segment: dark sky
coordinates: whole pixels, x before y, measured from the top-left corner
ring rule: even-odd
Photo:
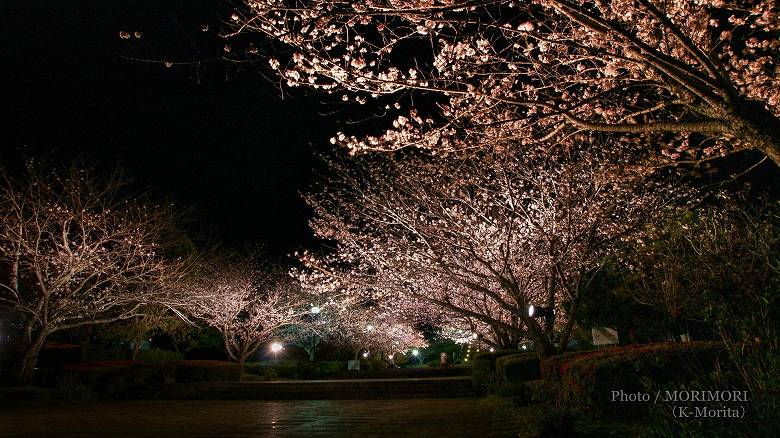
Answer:
[[[46,151],[65,160],[82,153],[104,164],[119,164],[158,197],[171,197],[179,204],[194,207],[203,224],[219,230],[227,244],[235,246],[262,241],[274,252],[289,252],[312,241],[306,224],[310,213],[297,194],[308,187],[317,149],[322,147],[335,129],[318,113],[323,110],[317,97],[280,98],[279,87],[261,76],[263,67],[220,61],[225,41],[217,36],[232,7],[226,0],[137,1],[103,0],[58,1],[40,0],[5,0],[0,7],[0,41],[3,125],[5,133],[1,147],[9,151],[27,145],[27,151]],[[169,67],[160,64],[134,61],[127,58],[199,63]],[[142,32],[141,38],[120,39],[119,31]]]

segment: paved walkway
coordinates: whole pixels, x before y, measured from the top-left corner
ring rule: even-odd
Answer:
[[[468,437],[513,436],[520,426],[507,423],[495,413],[493,408],[480,399],[419,399],[405,400],[251,401],[150,401],[113,402],[0,412],[0,436],[7,437],[48,436],[61,438],[70,436],[91,437],[117,436],[224,437],[270,437],[353,436]]]

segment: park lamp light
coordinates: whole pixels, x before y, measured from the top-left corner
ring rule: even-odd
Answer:
[[[320,313],[321,312],[321,308],[319,306],[313,305],[312,305],[310,309],[310,313],[313,315],[316,315]]]
[[[419,350],[417,349],[413,349],[411,353],[413,357],[414,355],[416,358],[419,354]]]
[[[362,354],[363,358],[367,358],[369,355],[369,353],[367,352],[365,352]]]
[[[277,342],[275,342],[271,344],[271,351],[275,354],[281,351],[283,348],[282,344]]]
[[[548,307],[529,305],[528,308],[528,316],[533,318],[537,318],[552,317],[554,314],[554,310]]]

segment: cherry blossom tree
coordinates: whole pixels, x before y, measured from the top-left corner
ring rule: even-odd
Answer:
[[[478,333],[487,343],[501,347],[516,345],[520,338],[531,338],[544,356],[565,348],[575,320],[581,289],[619,242],[635,238],[643,224],[689,193],[683,185],[675,186],[630,173],[615,177],[613,170],[585,147],[580,149],[560,148],[550,150],[545,158],[540,154],[481,152],[475,156],[441,158],[413,152],[363,157],[353,164],[335,161],[332,166],[334,177],[309,200],[317,215],[311,224],[318,236],[337,243],[334,252],[325,256],[304,255],[302,259],[311,269],[311,280],[333,290],[371,291],[397,307],[421,305],[437,308],[445,314],[455,315],[456,327]],[[555,317],[543,322],[528,314],[530,305],[555,310]]]
[[[301,317],[310,311],[305,298],[301,293],[299,285],[284,270],[249,259],[243,260],[214,261],[207,264],[183,289],[184,297],[181,304],[184,313],[202,321],[220,331],[224,338],[225,349],[230,359],[239,363],[242,368],[247,359],[264,343],[270,340],[288,326],[301,322]]]
[[[18,379],[29,382],[40,351],[49,335],[58,331],[88,325],[115,321],[143,315],[145,307],[164,295],[179,280],[184,270],[184,262],[166,257],[165,250],[160,244],[166,232],[172,225],[172,215],[168,208],[156,207],[137,197],[121,195],[127,184],[117,173],[101,179],[90,169],[76,164],[66,168],[42,165],[31,160],[20,177],[3,172],[0,194],[0,260],[3,270],[0,279],[0,304],[3,308],[24,315],[25,350],[18,366]]]
[[[286,327],[280,332],[280,336],[286,343],[299,348],[307,354],[309,361],[314,361],[316,352],[322,342],[328,339],[332,334],[336,326],[336,318],[339,316],[328,310],[316,306],[317,312],[312,312],[313,305],[308,310],[308,314],[304,309],[299,321]]]
[[[339,132],[331,141],[358,150],[396,150],[406,146],[429,148],[437,151],[480,147],[514,147],[541,142],[593,141],[604,133],[635,150],[632,159],[649,159],[653,166],[674,161],[696,161],[748,149],[759,150],[776,164],[780,163],[780,17],[776,0],[525,0],[382,0],[360,1],[304,0],[245,0],[245,8],[234,13],[234,53],[250,39],[242,54],[252,57],[263,55],[251,37],[258,33],[278,43],[269,64],[288,85],[315,88],[363,105],[373,101],[393,123],[385,132],[361,137]]]
[[[413,347],[423,347],[427,345],[422,333],[413,326],[411,321],[400,318],[393,312],[378,306],[371,306],[365,303],[355,303],[347,306],[334,306],[334,311],[338,312],[331,329],[331,334],[328,340],[338,346],[352,354],[355,360],[359,359],[361,355],[372,356],[378,355],[384,358],[393,354],[403,352]]]

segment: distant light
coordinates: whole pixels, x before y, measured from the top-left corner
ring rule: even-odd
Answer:
[[[527,345],[522,345],[522,349],[525,350],[527,350]]]
[[[321,310],[320,307],[316,306],[312,306],[310,310],[311,313],[314,314],[319,314]]]
[[[415,349],[411,351],[413,356],[418,356],[419,354],[419,350]]]
[[[528,315],[529,317],[533,317],[535,312],[535,308],[534,305],[530,305],[528,308]]]
[[[475,333],[472,335],[473,339],[477,339],[478,338],[478,334],[476,333]]]
[[[393,354],[389,354],[388,357],[388,359],[392,360],[394,355]]]
[[[283,349],[283,345],[277,342],[275,342],[271,345],[271,349],[273,353],[277,353]]]
[[[491,353],[495,351],[496,350],[492,347],[490,348],[489,349],[489,350]]]
[[[373,330],[374,326],[370,324],[368,325],[367,325],[366,329],[369,331]]]
[[[367,352],[365,352],[362,354],[363,358],[367,358],[369,355],[369,353]]]
[[[468,358],[467,358],[463,360],[466,362],[468,362]]]

